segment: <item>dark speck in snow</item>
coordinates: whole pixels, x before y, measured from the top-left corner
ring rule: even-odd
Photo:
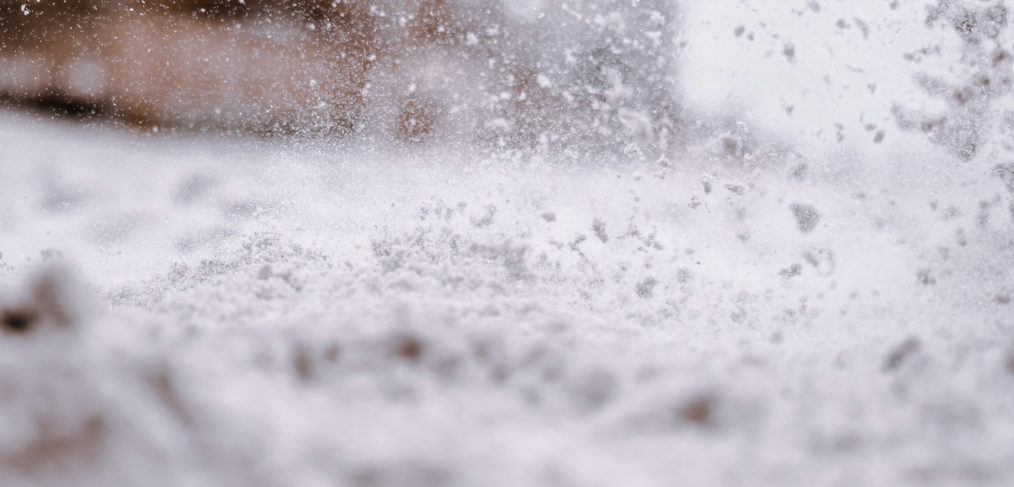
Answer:
[[[34,310],[28,309],[5,309],[0,312],[0,324],[6,332],[17,334],[23,334],[29,332],[38,320],[38,315]]]
[[[791,209],[797,223],[797,228],[804,233],[808,233],[815,229],[820,219],[819,213],[817,211],[813,206],[802,204],[792,204]]]

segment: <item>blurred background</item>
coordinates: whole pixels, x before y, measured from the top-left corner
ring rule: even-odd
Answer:
[[[577,150],[621,149],[650,156],[718,137],[722,155],[741,157],[758,134],[774,135],[817,151],[830,145],[855,151],[898,141],[897,131],[913,133],[915,143],[930,139],[966,161],[985,149],[996,156],[1011,133],[1011,48],[1006,9],[1002,1],[821,2],[806,0],[769,5],[735,0],[704,2],[669,0],[573,2],[478,0],[373,0],[369,1],[281,0],[3,0],[0,6],[0,98],[7,107],[119,121],[146,130],[188,130],[276,135],[354,135],[404,142],[439,140],[496,147]]]
[[[245,0],[127,1],[87,0],[28,2],[4,0],[0,6],[0,95],[9,105],[40,108],[76,115],[110,117],[138,127],[237,131],[264,134],[370,134],[411,142],[453,134],[460,140],[491,142],[500,146],[545,146],[593,140],[604,144],[618,140],[617,133],[628,128],[643,142],[666,143],[672,138],[676,114],[673,89],[674,4],[665,0],[565,4],[537,1],[412,0],[408,1]]]
[[[719,155],[742,157],[760,135],[775,136],[810,150],[864,151],[901,141],[899,132],[912,134],[911,143],[929,139],[965,161],[984,150],[996,157],[1012,134],[1010,41],[1006,6],[1000,1],[821,2],[806,0],[769,5],[733,0],[704,2],[669,0],[574,2],[479,0],[340,1],[314,0],[102,0],[20,1],[0,1],[0,97],[7,107],[119,121],[144,130],[187,130],[291,136],[350,135],[400,142],[442,141],[510,148],[592,151],[617,149],[654,157],[677,148],[718,139]]]

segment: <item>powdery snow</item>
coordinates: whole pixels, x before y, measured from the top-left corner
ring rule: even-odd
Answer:
[[[145,137],[5,115],[0,121],[0,294],[4,331],[0,338],[0,475],[4,485],[384,486],[503,485],[1010,485],[1014,480],[1014,225],[1009,188],[997,170],[906,151],[903,165],[850,160],[818,161],[760,152],[750,161],[720,158],[705,144],[660,162],[613,160],[580,166],[539,159],[503,160],[433,148],[407,154],[353,146],[326,147],[261,141]]]

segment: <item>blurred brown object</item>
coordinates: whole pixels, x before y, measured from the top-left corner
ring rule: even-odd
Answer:
[[[161,124],[271,131],[314,126],[350,129],[360,102],[358,94],[368,67],[366,47],[371,42],[369,23],[363,4],[314,1],[289,2],[257,0],[116,1],[72,0],[57,2],[4,2],[0,6],[0,93],[13,100],[54,105],[68,110],[101,113],[141,124]]]
[[[566,145],[578,140],[616,141],[621,131],[642,145],[668,140],[675,111],[670,89],[671,0],[644,0],[634,4],[611,1],[570,6],[541,1],[397,0],[350,1],[346,0],[65,0],[29,2],[0,0],[0,97],[17,104],[55,107],[62,111],[113,117],[137,125],[275,133],[364,133],[417,142],[438,133],[460,135],[502,146]]]

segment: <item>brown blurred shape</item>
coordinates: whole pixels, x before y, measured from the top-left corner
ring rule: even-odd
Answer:
[[[678,109],[671,94],[672,0],[566,4],[547,1],[397,0],[121,0],[63,0],[32,2],[0,0],[0,97],[21,107],[35,105],[72,113],[110,117],[140,126],[241,131],[263,134],[356,132],[414,142],[441,135],[506,147],[623,146],[633,140],[639,147],[664,146],[672,141]]]
[[[72,0],[29,3],[0,0],[0,93],[9,100],[56,106],[68,111],[101,113],[139,124],[161,124],[238,129],[269,132],[308,127],[328,127],[339,131],[351,128],[360,104],[359,94],[369,65],[372,30],[365,2],[245,0],[123,1]]]

